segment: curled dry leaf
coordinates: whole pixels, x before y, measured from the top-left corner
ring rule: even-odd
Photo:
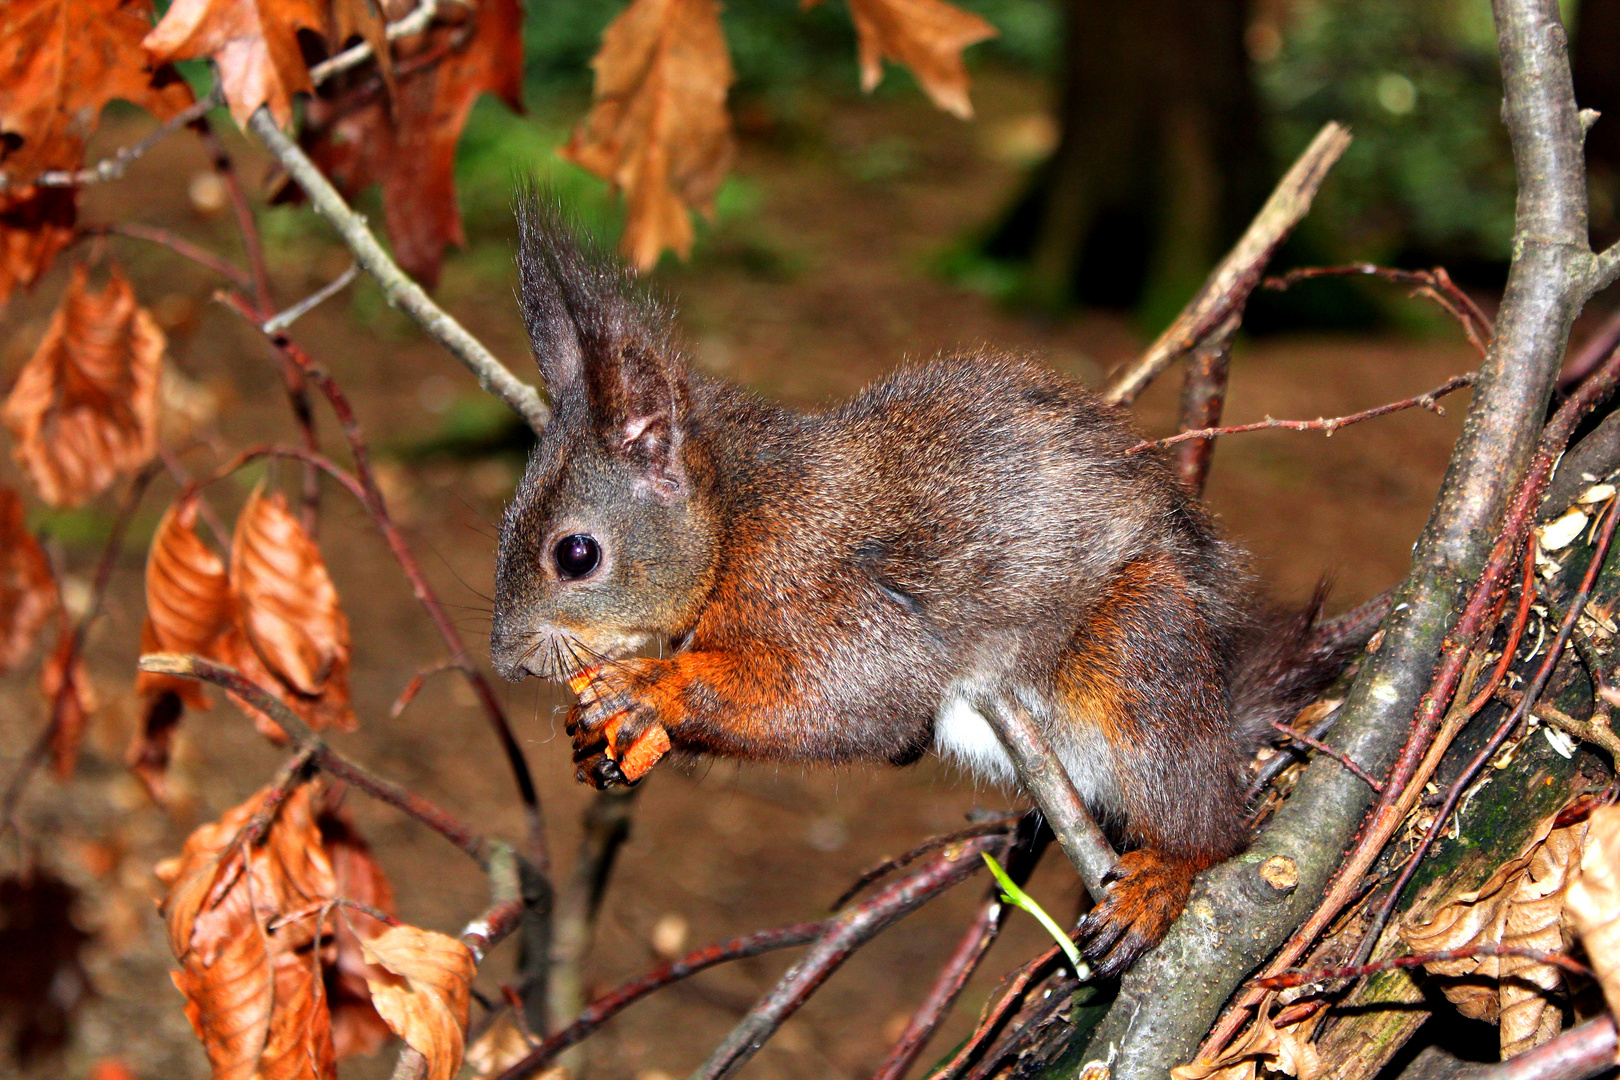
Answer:
[[[733,73],[715,0],[633,0],[604,33],[601,49],[591,63],[595,73],[593,108],[563,151],[564,156],[613,184],[626,195],[628,210],[623,247],[630,260],[643,271],[652,267],[665,247],[688,255],[694,235],[687,208],[709,210],[736,150],[725,104]]]
[[[1263,1011],[1244,1036],[1232,1044],[1214,1061],[1198,1060],[1173,1068],[1170,1073],[1172,1080],[1256,1080],[1263,1065],[1268,1073],[1281,1073],[1304,1080],[1313,1080],[1324,1075],[1326,1070],[1311,1039],[1326,1010],[1317,1010],[1291,1023],[1278,1024],[1276,1018],[1268,1011]]]
[[[442,23],[395,44],[401,68],[392,102],[386,101],[380,85],[374,83],[342,97],[311,101],[303,142],[314,160],[344,193],[352,196],[374,182],[382,187],[385,227],[401,266],[431,288],[437,283],[444,247],[465,243],[456,198],[454,168],[456,147],[475,100],[483,93],[493,93],[515,111],[522,111],[522,6],[519,0],[480,0],[470,19],[458,25]]]
[[[383,970],[368,980],[375,1006],[390,1028],[428,1061],[427,1080],[452,1080],[462,1061],[471,982],[477,969],[471,953],[460,941],[438,933],[408,926],[397,926],[361,943],[365,959]]]
[[[862,89],[870,93],[882,79],[884,58],[907,65],[937,107],[963,119],[972,117],[968,77],[960,54],[966,47],[997,36],[997,29],[981,18],[942,0],[850,0],[851,14],[857,30]],[[820,0],[805,0],[804,8],[813,7]]]
[[[381,934],[387,925],[363,912],[347,908],[335,926],[336,955],[327,971],[326,986],[332,1019],[332,1037],[338,1059],[377,1053],[392,1032],[373,1006],[367,979],[383,974],[365,961],[359,938]],[[322,810],[316,818],[324,849],[333,869],[337,895],[393,915],[395,908],[391,884],[343,808],[334,806]]]
[[[1620,1015],[1620,807],[1606,806],[1594,811],[1589,820],[1589,839],[1575,880],[1568,889],[1567,904],[1572,927],[1581,937],[1591,966],[1598,979],[1611,1012]]]
[[[252,494],[237,520],[228,580],[238,626],[220,641],[220,657],[280,696],[316,729],[333,725],[352,730],[355,724],[349,697],[350,632],[333,584],[316,545],[288,510],[280,492],[265,492],[262,486]],[[265,683],[253,669],[255,657],[274,679]]]
[[[31,182],[44,170],[81,168],[87,142],[105,105],[114,98],[130,101],[165,119],[192,103],[190,88],[171,67],[154,62],[141,48],[141,41],[152,29],[150,0],[8,0],[4,19],[0,19],[0,83],[7,91],[0,99],[0,169],[11,187]]]
[[[1486,945],[1516,947],[1556,954],[1564,948],[1560,922],[1570,881],[1580,857],[1590,823],[1583,821],[1561,828],[1552,828],[1556,815],[1541,824],[1523,855],[1502,865],[1484,885],[1449,902],[1426,920],[1401,926],[1399,935],[1416,954]],[[1561,1008],[1551,997],[1560,990],[1562,978],[1558,968],[1521,957],[1478,957],[1427,964],[1428,973],[1440,979],[1443,991],[1464,1015],[1498,1024],[1502,1058],[1506,1058],[1549,1039],[1561,1029]]]
[[[196,533],[198,503],[194,497],[183,497],[169,508],[154,534],[148,554],[145,581],[147,612],[142,632],[142,652],[171,652],[207,655],[230,621],[230,593],[225,563]],[[136,690],[146,699],[167,691],[177,694],[186,706],[207,710],[209,702],[198,682],[144,671],[137,673]]]
[[[187,1013],[208,1054],[215,1080],[295,1077],[322,1080],[335,1076],[330,1031],[317,963],[326,902],[334,893],[335,883],[313,819],[309,788],[301,785],[278,807],[270,806],[268,789],[191,834],[181,855],[158,865],[156,875],[170,889],[161,906],[173,951],[183,967],[173,978],[187,1000]],[[247,829],[267,816],[270,822],[261,843],[248,844]]]
[[[60,779],[69,779],[75,771],[79,748],[88,718],[98,708],[98,701],[82,656],[75,646],[75,633],[64,619],[59,637],[58,645],[41,667],[40,689],[50,711],[50,757],[53,768]]]
[[[313,88],[297,36],[300,28],[324,34],[327,27],[326,13],[318,0],[175,0],[157,26],[144,38],[144,47],[155,59],[165,62],[189,59],[213,59],[233,118],[242,126],[259,106],[268,106],[277,124],[285,128],[292,120],[291,95]]]
[[[26,470],[45,500],[56,506],[76,506],[108,487],[120,473],[136,470],[152,458],[156,448],[156,397],[165,340],[152,317],[137,305],[128,281],[114,268],[106,288],[98,294],[88,291],[86,267],[76,266],[66,294],[36,352],[22,369],[0,413],[14,440],[13,455]]]
[[[51,264],[57,254],[72,242],[76,217],[76,190],[69,188],[44,188],[31,185],[0,194],[0,308],[4,305],[15,288],[32,286]]]
[[[26,526],[21,498],[10,489],[0,485],[0,674],[20,663],[27,654],[39,631],[59,606],[58,590],[48,559]]]

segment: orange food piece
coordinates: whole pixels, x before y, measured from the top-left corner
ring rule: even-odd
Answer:
[[[653,725],[636,737],[628,747],[620,747],[616,737],[618,729],[623,722],[621,717],[616,716],[606,723],[605,732],[611,752],[626,780],[633,783],[645,776],[662,757],[671,749],[672,743],[666,730],[660,725]]]

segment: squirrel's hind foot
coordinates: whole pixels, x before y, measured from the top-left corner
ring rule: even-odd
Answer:
[[[1150,849],[1140,849],[1124,853],[1105,879],[1107,894],[1080,922],[1077,942],[1096,975],[1105,978],[1117,978],[1160,942],[1185,905],[1193,878],[1202,867],[1197,861],[1180,858]]]

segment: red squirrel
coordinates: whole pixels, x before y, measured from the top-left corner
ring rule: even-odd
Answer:
[[[1140,439],[1126,411],[1023,357],[981,352],[902,367],[845,403],[820,413],[795,412],[689,368],[669,312],[610,257],[581,247],[558,211],[532,195],[519,203],[521,300],[538,367],[555,409],[500,526],[491,653],[504,676],[568,679],[580,695],[567,720],[579,780],[599,787],[637,781],[665,750],[749,759],[910,764],[930,750],[984,778],[1011,785],[1013,766],[978,706],[988,693],[1015,693],[1043,731],[1081,795],[1125,850],[1079,936],[1096,973],[1116,976],[1159,941],[1183,907],[1194,875],[1246,846],[1245,768],[1275,720],[1287,720],[1339,673],[1359,642],[1312,632],[1318,604],[1290,613],[1260,601],[1243,552],[1219,536],[1207,509],[1180,486],[1161,451],[1131,452]],[[629,655],[656,644],[662,656]]]

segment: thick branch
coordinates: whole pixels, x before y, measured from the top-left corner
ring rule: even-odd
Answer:
[[[1514,259],[1495,337],[1481,367],[1471,406],[1434,511],[1414,551],[1412,572],[1397,594],[1379,651],[1363,666],[1330,740],[1376,775],[1387,771],[1401,749],[1465,590],[1485,565],[1510,493],[1525,475],[1573,318],[1587,295],[1589,264],[1579,127],[1556,0],[1495,0],[1509,123],[1520,179]],[[1186,1060],[1216,1013],[1249,969],[1281,944],[1314,907],[1362,819],[1373,793],[1333,763],[1313,765],[1248,854],[1207,873],[1191,906],[1213,917],[1180,920],[1160,948],[1125,979],[1118,1002],[1096,1031],[1089,1056],[1113,1058],[1114,1080],[1162,1076],[1167,1064]],[[1267,896],[1255,870],[1272,855],[1292,858],[1301,873],[1298,888],[1286,896]]]
[[[277,127],[267,108],[262,107],[250,118],[249,127],[312,201],[315,210],[337,229],[360,265],[378,281],[389,304],[401,308],[431,336],[440,342],[477,377],[480,386],[514,409],[536,431],[542,430],[549,418],[549,409],[534,388],[518,379],[452,316],[437,305],[416,282],[403,272],[370,231],[363,217],[352,210],[305,153]]]
[[[1111,404],[1130,404],[1156,376],[1241,309],[1259,281],[1267,261],[1307,212],[1329,170],[1350,144],[1349,131],[1335,123],[1326,124],[1277,186],[1240,241],[1213,272],[1187,307],[1138,360],[1112,378],[1102,395]]]

